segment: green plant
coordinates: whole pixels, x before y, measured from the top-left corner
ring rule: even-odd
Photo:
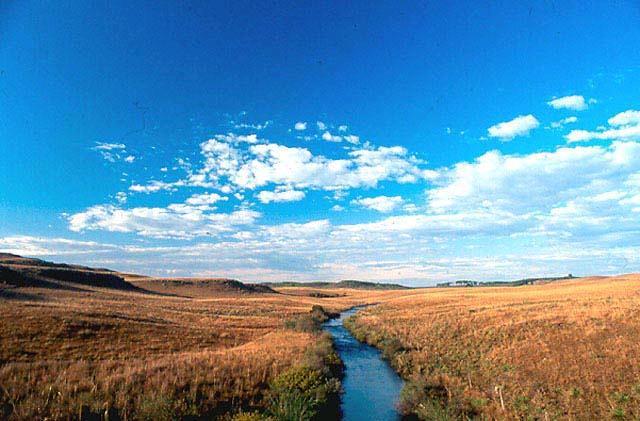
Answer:
[[[279,420],[303,420],[315,418],[325,406],[335,400],[340,390],[340,383],[337,379],[325,375],[322,370],[306,366],[300,366],[288,370],[278,376],[270,384],[270,394],[269,413]]]
[[[279,421],[308,421],[313,419],[317,413],[316,409],[317,403],[312,397],[298,391],[291,391],[279,394],[270,400],[269,413]]]
[[[169,421],[175,419],[176,415],[173,407],[173,403],[170,397],[163,395],[154,395],[150,396],[143,396],[139,401],[136,413],[136,418],[140,420],[149,421]]]
[[[258,412],[239,412],[232,417],[230,421],[270,421],[273,419],[270,417],[262,414]]]

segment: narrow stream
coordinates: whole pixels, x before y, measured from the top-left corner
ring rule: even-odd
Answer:
[[[361,309],[356,307],[342,313],[339,318],[330,320],[323,325],[323,329],[332,334],[337,351],[345,365],[345,375],[343,381],[344,392],[341,407],[344,421],[366,420],[371,421],[397,420],[401,418],[396,409],[396,405],[403,383],[399,377],[382,357],[381,352],[375,348],[357,341],[343,325],[343,321]]]

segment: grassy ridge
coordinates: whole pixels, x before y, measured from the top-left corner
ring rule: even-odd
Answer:
[[[363,311],[345,324],[358,338],[382,349],[386,357],[406,381],[399,408],[406,414],[412,414],[422,419],[640,419],[640,350],[637,339],[640,334],[640,276],[625,276],[611,279],[591,278],[518,288],[464,288],[434,290],[396,299]]]
[[[274,288],[283,287],[323,288],[335,289],[352,289],[375,290],[407,290],[412,288],[403,285],[395,284],[371,282],[354,280],[343,280],[338,282],[278,282],[264,283],[261,285],[266,285]]]

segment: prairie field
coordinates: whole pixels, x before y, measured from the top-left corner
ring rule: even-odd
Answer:
[[[577,420],[600,419],[639,419],[640,412],[640,275],[593,277],[530,286],[433,289],[395,298],[363,311],[351,321],[350,327],[357,337],[381,348],[396,369],[407,381],[401,397],[400,408],[404,413],[417,415],[423,419],[564,419]]]
[[[640,318],[640,275],[572,279],[521,286],[378,290],[345,288],[253,285],[225,279],[159,279],[3,255],[0,264],[0,419],[232,419],[291,419],[289,415],[273,415],[276,410],[288,411],[303,399],[334,399],[340,388],[333,379],[340,362],[335,358],[329,338],[318,331],[317,318],[358,305],[371,304],[345,323],[355,336],[379,348],[405,381],[398,408],[403,414],[424,419],[571,419],[640,419]],[[313,387],[311,394],[290,397],[291,387]],[[280,400],[273,397],[275,389],[287,391]]]
[[[392,296],[394,292],[371,292],[351,290],[324,291],[327,298],[314,298],[302,289],[262,292],[250,291],[224,282],[210,281],[212,288],[183,282],[183,289],[168,281],[142,279],[138,283],[133,277],[128,288],[105,288],[92,286],[90,282],[67,282],[38,275],[38,268],[22,265],[7,265],[0,284],[0,419],[54,419],[85,418],[108,415],[110,419],[211,418],[242,409],[259,407],[268,383],[280,373],[300,363],[319,340],[317,333],[285,328],[286,321],[308,312],[315,304],[334,311]],[[17,282],[7,268],[32,275],[31,282]]]

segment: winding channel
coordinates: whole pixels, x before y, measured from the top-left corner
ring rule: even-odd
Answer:
[[[330,320],[323,324],[323,329],[332,335],[337,351],[345,365],[345,375],[342,383],[344,392],[342,398],[341,408],[344,421],[369,420],[383,421],[388,420],[399,420],[400,416],[396,409],[396,405],[403,383],[401,379],[383,358],[379,350],[356,340],[343,325],[343,321],[362,308],[356,307],[341,313],[339,318]]]

